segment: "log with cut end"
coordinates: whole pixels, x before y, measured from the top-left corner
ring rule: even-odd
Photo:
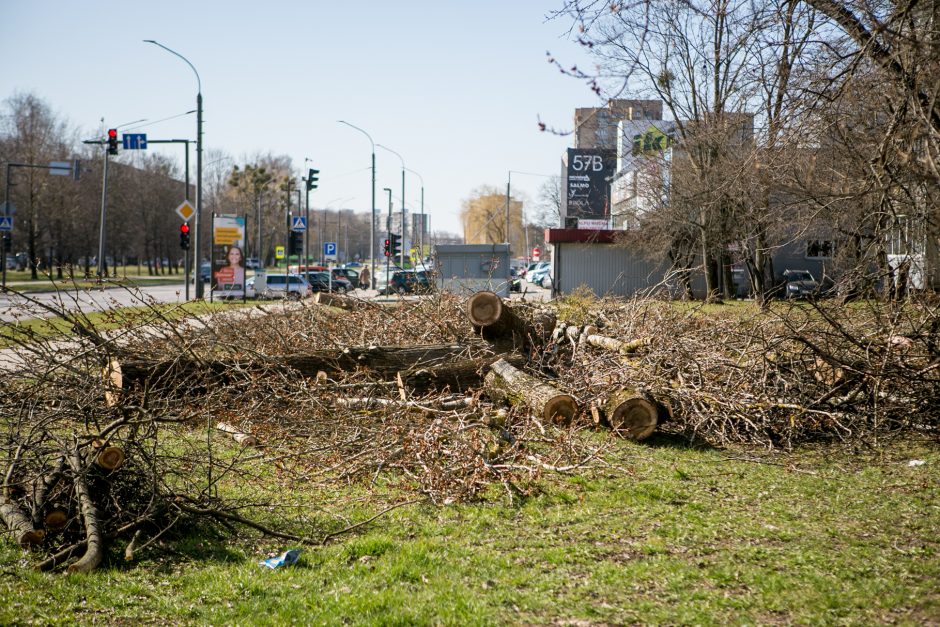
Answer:
[[[105,470],[112,471],[116,470],[123,465],[125,458],[124,452],[121,448],[114,446],[105,446],[99,450],[95,458],[95,464],[99,467]]]
[[[9,500],[0,493],[0,516],[7,527],[13,534],[18,544],[23,548],[28,548],[36,546],[42,542],[44,535],[44,531],[35,529],[31,520],[20,508],[17,504]]]
[[[232,425],[224,422],[219,422],[216,426],[217,429],[230,435],[236,442],[244,447],[250,447],[258,446],[259,442],[255,436],[243,432]]]
[[[49,510],[44,517],[44,525],[47,530],[52,531],[59,531],[67,526],[69,518],[67,509],[57,506]]]
[[[655,430],[660,421],[667,418],[669,413],[668,407],[648,394],[631,388],[626,388],[611,394],[604,405],[604,413],[607,423],[616,434],[625,438],[639,441],[648,438]]]
[[[543,421],[568,425],[578,411],[578,405],[573,397],[558,390],[552,386],[516,368],[505,360],[501,359],[490,365],[491,371],[486,377],[484,386],[488,396],[494,400],[524,405]]]
[[[476,330],[486,340],[492,342],[511,342],[517,346],[539,346],[545,343],[551,335],[555,325],[554,314],[546,310],[535,311],[529,319],[520,316],[494,292],[484,291],[475,294],[469,298],[466,304],[466,314]]]

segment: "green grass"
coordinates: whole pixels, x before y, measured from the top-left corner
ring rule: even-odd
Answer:
[[[859,454],[829,447],[758,459],[755,452],[689,448],[658,434],[645,445],[617,442],[604,467],[573,476],[546,475],[539,494],[513,504],[499,501],[438,507],[422,504],[396,509],[372,524],[321,547],[306,547],[298,565],[273,571],[260,568],[256,561],[290,546],[247,535],[228,539],[196,533],[177,546],[177,556],[146,552],[138,565],[123,564],[116,549],[103,569],[87,577],[29,572],[29,557],[8,542],[0,545],[0,623],[335,624],[751,624],[922,624],[940,621],[940,450],[935,443],[906,442]],[[370,516],[362,507],[363,488],[350,486],[348,515],[354,523]],[[314,489],[299,487],[284,495],[285,502],[319,502]],[[927,462],[918,468],[907,465],[913,457]]]

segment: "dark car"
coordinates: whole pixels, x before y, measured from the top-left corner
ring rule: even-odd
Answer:
[[[413,270],[402,270],[394,273],[388,287],[383,291],[387,294],[392,293],[397,293],[401,295],[412,293],[429,293],[432,289],[432,283],[429,271],[421,270],[417,271]]]
[[[350,268],[333,268],[331,271],[335,281],[336,278],[341,278],[346,280],[351,284],[354,289],[360,287],[359,280],[359,273]]]
[[[783,275],[785,283],[784,290],[784,294],[785,298],[794,299],[799,299],[823,296],[831,287],[831,283],[817,281],[809,270],[788,270],[784,271]]]
[[[311,286],[312,292],[327,292],[331,291],[342,294],[349,292],[353,289],[352,284],[343,277],[335,276],[331,279],[329,273],[325,271],[307,272],[306,277]]]

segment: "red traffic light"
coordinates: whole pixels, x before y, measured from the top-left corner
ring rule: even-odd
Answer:
[[[112,139],[116,139],[117,137],[117,129],[108,129],[108,137]]]
[[[190,232],[190,228],[187,222],[180,225],[180,232],[184,234],[188,234]]]

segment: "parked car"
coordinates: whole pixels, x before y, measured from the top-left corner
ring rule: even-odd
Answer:
[[[298,299],[306,297],[312,294],[312,289],[310,284],[303,276],[295,274],[270,274],[254,276],[246,281],[246,297],[253,298],[280,298],[287,297],[293,299]]]
[[[312,292],[327,292],[332,291],[340,294],[344,294],[353,290],[353,286],[345,277],[333,275],[331,282],[330,273],[323,271],[309,272],[304,275],[310,284]]]
[[[545,265],[538,267],[527,275],[527,281],[535,285],[542,286],[546,278],[551,278],[551,266],[546,262],[540,262]]]
[[[385,294],[396,293],[402,295],[412,293],[429,293],[432,289],[432,282],[428,271],[422,270],[401,270],[393,274],[388,286],[383,290]]]
[[[534,264],[530,264],[530,266],[527,270],[525,277],[527,282],[531,283],[535,283],[535,279],[541,272],[546,271],[551,265],[547,262],[538,262]]]
[[[211,262],[203,262],[200,266],[199,270],[199,274],[201,281],[206,282],[210,281],[211,277]]]
[[[785,280],[784,296],[789,299],[796,299],[813,297],[821,295],[824,291],[822,284],[814,278],[810,271],[806,270],[792,270],[788,269],[783,272],[784,282]]]
[[[402,268],[395,265],[389,266],[387,274],[385,264],[377,265],[374,279],[375,281],[375,289],[381,294],[386,293],[389,277],[394,275],[397,272],[402,271]]]
[[[351,268],[333,268],[331,272],[334,279],[341,278],[349,282],[353,289],[359,288],[359,273]]]
[[[245,259],[245,267],[249,269],[259,269],[262,267],[259,259],[254,257],[249,257]]]

